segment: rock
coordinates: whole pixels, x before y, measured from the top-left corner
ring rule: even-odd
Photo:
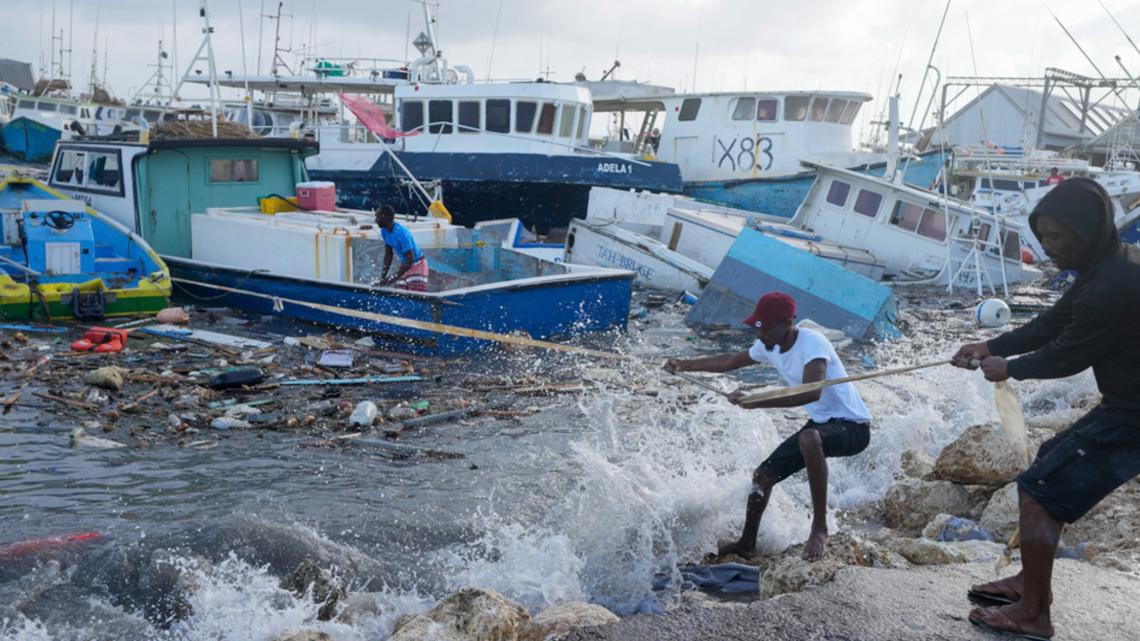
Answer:
[[[112,391],[120,391],[124,385],[125,381],[126,370],[116,366],[107,366],[99,368],[87,373],[85,377],[85,383],[89,385]]]
[[[980,525],[993,533],[1003,541],[1008,541],[1019,524],[1019,499],[1017,485],[1015,482],[1007,485],[995,493],[990,499],[983,511],[980,521]]]
[[[901,470],[904,477],[926,480],[930,478],[934,472],[935,460],[923,451],[911,449],[903,452],[900,458]]]
[[[337,622],[354,625],[361,620],[380,616],[383,612],[377,593],[359,592],[349,595],[338,602],[339,611],[336,617]],[[397,627],[406,622],[397,618]],[[401,615],[410,618],[411,615]]]
[[[876,544],[844,533],[837,533],[831,537],[826,555],[817,561],[809,562],[802,559],[803,544],[793,545],[778,555],[760,563],[760,598],[768,598],[781,594],[796,592],[831,581],[840,569],[847,566],[897,567],[898,562]]]
[[[966,484],[1002,485],[1013,480],[1021,470],[1022,463],[1010,445],[1000,426],[993,424],[983,424],[970,427],[956,440],[942,450],[935,462],[934,478]]]
[[[245,429],[252,427],[249,422],[229,416],[222,416],[212,420],[209,427],[216,430]]]
[[[923,528],[922,537],[935,541],[948,542],[978,540],[987,541],[996,541],[994,534],[974,521],[969,519],[954,516],[946,514],[939,514]]]
[[[516,641],[522,625],[530,618],[525,609],[494,591],[475,588],[464,588],[440,602],[425,614],[415,616],[390,637],[388,641],[422,641],[428,639],[435,641]]]
[[[153,552],[145,565],[139,570],[138,585],[140,593],[144,595],[143,611],[147,619],[160,625],[167,626],[174,622],[188,619],[194,612],[192,601],[194,594],[199,591],[198,574],[209,568],[209,562],[199,557],[187,557],[184,551],[180,551],[160,548]]]
[[[522,625],[517,641],[555,641],[574,629],[585,627],[601,625],[618,621],[618,617],[607,609],[599,605],[579,602],[570,602],[554,606],[543,611]]]
[[[335,641],[333,637],[323,632],[306,630],[294,633],[287,633],[275,636],[270,641]]]
[[[954,563],[965,563],[983,561],[995,561],[1003,552],[1005,545],[990,541],[971,540],[967,541],[942,542],[923,538],[915,539],[895,539],[889,546],[913,565],[944,565]]]
[[[960,485],[943,480],[929,481],[908,478],[898,481],[889,488],[883,501],[887,524],[891,527],[912,535],[918,534],[925,525],[940,513],[951,514],[975,519],[979,517],[990,492],[989,487]]]
[[[317,620],[328,621],[334,617],[338,601],[346,596],[347,591],[344,583],[338,579],[330,572],[318,566],[311,560],[305,559],[295,570],[281,580],[279,584],[280,588],[291,592],[300,598],[310,598],[321,606],[317,614]]]

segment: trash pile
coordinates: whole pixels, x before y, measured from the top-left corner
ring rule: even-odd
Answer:
[[[156,316],[105,326],[42,326],[0,322],[0,388],[4,415],[21,408],[35,408],[38,427],[66,427],[70,443],[77,447],[103,448],[172,446],[211,449],[232,433],[267,430],[300,432],[315,437],[302,446],[320,447],[357,446],[399,458],[414,456],[456,458],[462,455],[395,442],[400,436],[428,426],[485,417],[500,420],[520,419],[539,410],[532,404],[515,410],[516,398],[581,391],[582,382],[545,379],[532,375],[510,377],[477,372],[469,363],[380,350],[370,337],[330,334],[290,336],[265,334],[259,320],[233,316],[231,310],[168,308]],[[289,328],[300,333],[314,329],[305,326]]]

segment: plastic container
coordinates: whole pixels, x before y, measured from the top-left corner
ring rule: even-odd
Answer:
[[[355,408],[350,416],[349,421],[352,426],[370,427],[375,420],[378,412],[377,406],[372,401],[361,401]]]
[[[284,198],[276,196],[267,196],[259,199],[260,211],[265,214],[274,214],[282,212],[294,211],[298,211],[298,199],[296,196]]]
[[[296,184],[296,192],[297,204],[302,208],[308,210],[319,210],[328,211],[335,210],[337,197],[335,183],[323,181],[310,181]]]

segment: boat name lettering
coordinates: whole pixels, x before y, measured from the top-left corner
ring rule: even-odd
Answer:
[[[606,247],[599,247],[598,252],[598,256],[604,261],[618,268],[636,272],[641,279],[648,279],[652,278],[654,270],[632,258],[620,254]]]
[[[724,168],[727,161],[731,171],[749,172],[754,171],[765,171],[770,169],[774,160],[772,149],[773,142],[771,138],[766,136],[747,136],[734,138],[730,140],[714,136],[713,158],[720,154],[717,164],[717,168]]]
[[[632,174],[633,168],[632,164],[611,162],[598,162],[597,171],[601,173],[609,173]]]

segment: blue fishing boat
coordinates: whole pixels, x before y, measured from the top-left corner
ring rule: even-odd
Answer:
[[[15,320],[97,319],[114,316],[153,313],[165,308],[171,289],[169,275],[163,261],[142,239],[118,223],[36,180],[10,175],[0,183],[0,303],[0,318]]]
[[[55,147],[56,142],[60,139],[61,133],[59,129],[25,116],[19,116],[8,122],[0,133],[2,137],[4,147],[8,152],[29,162],[42,162],[50,159]]]
[[[269,196],[293,197],[297,184],[310,182],[304,159],[318,152],[317,142],[291,139],[200,139],[192,140],[156,140],[145,143],[98,140],[60,142],[50,177],[51,184],[85,199],[139,231],[170,266],[177,293],[190,298],[302,320],[364,330],[393,347],[446,356],[490,345],[477,332],[524,332],[536,340],[625,327],[634,275],[627,271],[561,265],[503,247],[500,242],[481,242],[475,232],[439,217],[405,216],[401,219],[427,257],[431,270],[428,292],[411,292],[377,285],[385,248],[370,211],[332,208],[302,212],[290,201]],[[87,172],[78,185],[67,168],[77,166],[116,167],[116,172]]]

